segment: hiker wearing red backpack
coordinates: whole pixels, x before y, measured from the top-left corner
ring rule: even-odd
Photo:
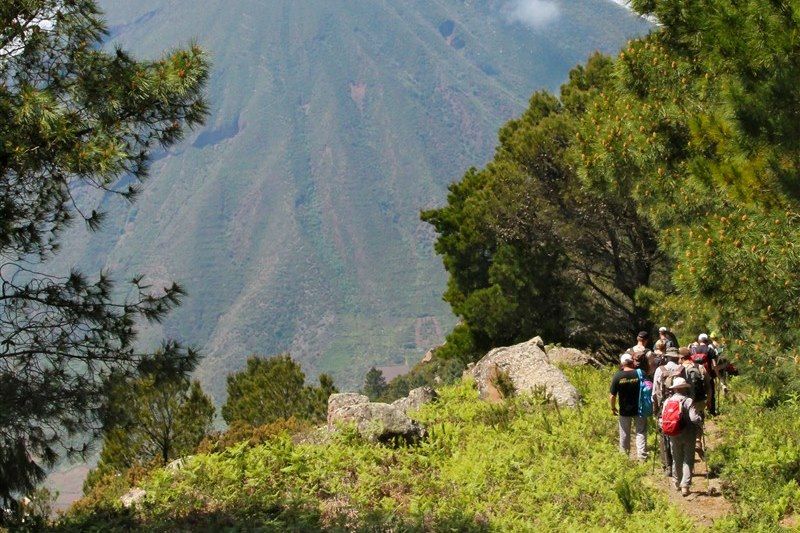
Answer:
[[[647,460],[647,416],[640,416],[640,380],[639,371],[635,368],[633,357],[627,352],[620,356],[620,362],[623,368],[613,376],[610,389],[610,406],[614,416],[619,416],[619,443],[620,451],[628,456],[630,452],[631,428],[635,421],[637,458],[641,461]]]
[[[698,336],[698,340],[690,346],[693,361],[698,365],[703,367],[707,375],[707,385],[708,385],[706,406],[708,407],[709,414],[713,416],[717,414],[716,405],[716,389],[715,384],[717,360],[717,351],[710,342],[708,334],[702,333]]]
[[[682,374],[683,368],[679,363],[679,356],[678,349],[674,347],[668,347],[665,354],[666,362],[656,369],[653,382],[653,397],[654,411],[660,417],[664,402],[671,397],[673,391],[670,388],[673,384],[674,379]],[[658,440],[660,456],[665,475],[671,478],[672,474],[672,457],[670,448],[669,437],[663,434],[658,424],[659,437]]]
[[[670,390],[674,393],[665,402],[661,413],[660,426],[663,434],[668,437],[672,456],[672,475],[675,487],[680,490],[683,496],[689,496],[694,465],[696,433],[702,425],[702,418],[695,407],[692,398],[687,395],[692,387],[683,377],[675,377]]]

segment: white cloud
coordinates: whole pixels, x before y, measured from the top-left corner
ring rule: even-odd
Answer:
[[[555,2],[548,0],[511,0],[503,6],[502,10],[505,15],[506,19],[509,23],[520,23],[534,28],[542,26],[556,19],[560,15],[560,10]]]

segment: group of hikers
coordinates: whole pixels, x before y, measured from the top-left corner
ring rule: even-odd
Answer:
[[[717,415],[717,383],[727,365],[720,361],[720,346],[705,333],[701,333],[693,343],[685,347],[679,347],[675,335],[665,327],[661,327],[653,349],[649,349],[649,334],[644,330],[637,335],[637,344],[620,356],[621,369],[613,376],[610,389],[610,403],[613,414],[619,417],[619,446],[622,453],[630,454],[631,430],[635,430],[636,456],[641,461],[647,460],[647,433],[649,418],[656,417],[660,455],[665,474],[672,477],[675,487],[684,496],[689,496],[696,452],[704,457],[703,422],[706,415]],[[727,386],[722,382],[723,390]]]

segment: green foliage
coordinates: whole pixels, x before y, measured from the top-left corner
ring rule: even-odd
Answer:
[[[415,446],[392,447],[367,442],[351,431],[343,431],[324,444],[295,444],[287,437],[274,438],[257,447],[241,444],[213,454],[194,456],[180,471],[158,470],[140,484],[147,492],[146,503],[127,516],[110,498],[71,514],[61,524],[61,529],[143,527],[154,530],[187,527],[262,528],[266,530],[385,530],[424,531],[450,529],[465,531],[514,530],[624,530],[653,528],[653,524],[667,524],[674,530],[691,528],[691,523],[642,481],[648,468],[631,462],[617,452],[613,436],[616,432],[615,418],[605,414],[609,373],[585,369],[570,371],[570,376],[588,402],[579,409],[556,411],[551,402],[523,394],[499,406],[480,401],[471,382],[443,388],[438,402],[423,407],[417,417],[430,430],[427,438]]]
[[[780,3],[723,0],[679,1],[641,0],[636,7],[655,14],[663,24],[649,36],[629,42],[615,60],[597,56],[573,70],[558,99],[548,94],[534,94],[528,112],[502,129],[496,157],[483,171],[470,170],[461,182],[452,187],[447,207],[423,214],[439,233],[437,247],[451,276],[446,298],[465,323],[451,334],[452,346],[479,353],[489,345],[505,344],[534,331],[557,343],[567,332],[574,342],[622,339],[634,329],[649,329],[653,320],[671,324],[680,336],[693,337],[700,331],[716,332],[736,364],[760,385],[784,392],[797,390],[800,335],[799,277],[800,257],[794,244],[800,240],[800,150],[795,133],[800,66],[796,59],[796,8]],[[560,281],[558,310],[550,300],[535,310],[518,304],[532,301],[532,286]],[[561,257],[560,261],[523,274],[514,258],[533,264],[531,250]],[[568,325],[565,332],[554,331],[547,319]]]
[[[208,75],[208,61],[197,46],[174,50],[156,61],[137,61],[121,48],[111,52],[101,46],[107,31],[94,1],[26,0],[0,2],[0,279],[3,289],[0,301],[0,455],[0,498],[7,500],[30,491],[60,456],[85,453],[88,441],[96,435],[99,415],[105,400],[105,378],[112,373],[131,375],[156,363],[180,373],[194,368],[198,356],[173,342],[166,343],[157,360],[134,348],[140,324],[160,321],[181,301],[185,290],[172,282],[153,287],[135,275],[128,287],[117,287],[106,271],[91,280],[79,272],[56,267],[51,260],[61,247],[63,232],[75,218],[96,230],[105,217],[102,208],[87,208],[79,197],[83,194],[100,194],[133,200],[147,174],[151,151],[172,146],[189,128],[202,122],[208,109],[202,94]]]
[[[588,187],[608,192],[630,191],[637,207],[657,229],[660,248],[672,259],[671,284],[639,290],[639,297],[651,305],[655,318],[673,324],[679,333],[691,336],[702,330],[715,330],[728,345],[734,361],[761,385],[783,390],[796,388],[800,309],[794,304],[800,285],[796,275],[800,260],[793,244],[800,236],[800,208],[791,185],[800,181],[798,160],[781,124],[784,104],[792,106],[796,88],[778,88],[771,73],[756,83],[742,64],[773,53],[772,46],[783,47],[794,25],[777,28],[759,52],[747,37],[761,22],[770,25],[784,16],[784,8],[768,3],[742,2],[735,5],[723,0],[713,3],[715,8],[683,10],[683,2],[652,2],[665,27],[647,38],[631,42],[615,63],[614,82],[587,106],[587,118],[580,127],[576,149],[582,163],[579,172]],[[776,58],[777,76],[797,76],[799,70]],[[728,48],[731,27],[742,29],[741,49]],[[777,123],[769,124],[746,113],[762,114],[765,104]],[[760,103],[741,108],[742,101],[759,100],[763,90],[770,94]],[[730,20],[730,28],[722,29],[722,20]]]
[[[106,417],[106,428],[98,466],[89,475],[84,485],[84,492],[91,490],[92,485],[109,473],[119,474],[133,467],[162,466],[173,460],[191,454],[210,430],[214,417],[215,409],[210,398],[204,394],[198,382],[185,379],[159,379],[153,375],[146,375],[134,381],[125,380],[115,383]]]
[[[725,522],[725,528],[732,530],[776,530],[785,516],[800,513],[800,442],[797,437],[800,432],[800,403],[797,396],[790,400],[776,402],[776,396],[752,386],[746,387],[744,381],[738,380],[731,387],[739,391],[737,403],[731,404],[722,420],[723,442],[713,452],[709,460],[710,466],[719,472],[724,482],[724,495],[735,503],[736,513]]]
[[[305,376],[299,364],[286,354],[265,358],[254,356],[248,359],[246,370],[228,375],[228,398],[222,409],[222,415],[226,422],[231,424],[237,421],[244,422],[252,426],[261,426],[282,419],[296,418],[300,420],[316,421],[325,419],[328,396],[337,391],[331,378],[323,373],[319,378],[320,384],[316,387],[305,385]]]
[[[385,393],[387,385],[383,372],[372,366],[365,376],[362,393],[369,397],[371,401],[375,401]]]

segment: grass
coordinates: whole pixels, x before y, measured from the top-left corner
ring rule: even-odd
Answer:
[[[725,416],[720,419],[723,432],[723,443],[714,450],[709,459],[709,465],[719,473],[724,483],[725,496],[733,502],[736,512],[718,527],[729,531],[744,530],[776,531],[786,524],[785,517],[800,514],[800,406],[797,396],[777,402],[771,394],[751,388],[741,381],[734,383],[732,389],[741,391],[734,398]]]

